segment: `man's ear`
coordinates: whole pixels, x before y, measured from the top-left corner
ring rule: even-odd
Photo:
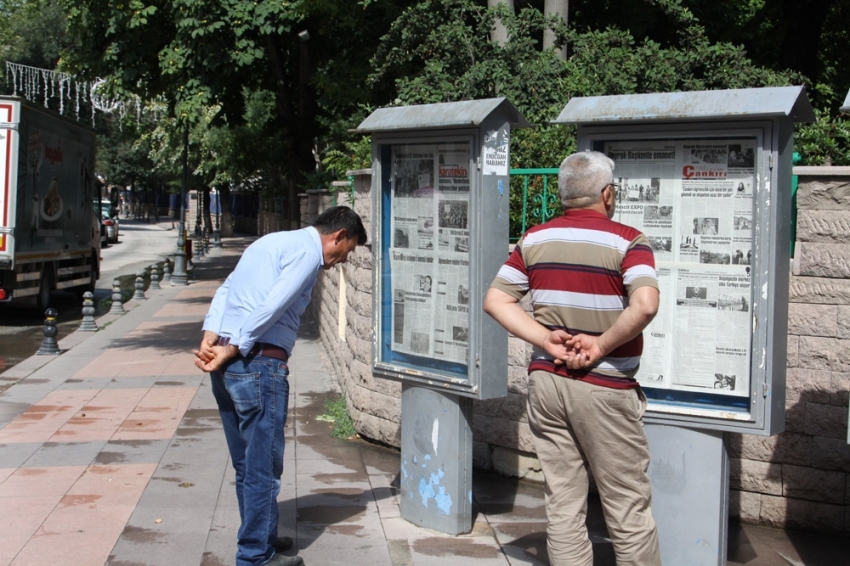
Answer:
[[[347,230],[344,228],[337,231],[334,238],[334,242],[338,244],[343,241],[347,239]]]

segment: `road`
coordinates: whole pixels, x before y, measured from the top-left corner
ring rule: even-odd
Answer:
[[[112,244],[101,250],[101,275],[95,290],[95,301],[99,303],[103,299],[111,297],[113,280],[125,275],[132,275],[156,262],[161,261],[176,250],[177,231],[169,229],[171,223],[149,224],[141,221],[120,219],[119,242]],[[0,310],[0,374],[37,351],[43,338],[44,314],[29,306],[15,306],[1,305]],[[82,305],[74,292],[55,292],[52,297],[52,304],[59,313],[58,317],[59,339],[74,331],[80,325]]]

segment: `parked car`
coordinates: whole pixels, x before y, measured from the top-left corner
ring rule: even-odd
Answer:
[[[101,205],[101,214],[103,223],[106,229],[106,241],[109,242],[114,243],[118,242],[119,234],[119,222],[118,209],[108,202],[103,202]]]
[[[118,234],[119,226],[117,218],[111,218],[107,210],[102,210],[101,215],[103,224],[105,231],[105,238],[107,243],[114,243],[118,241]]]

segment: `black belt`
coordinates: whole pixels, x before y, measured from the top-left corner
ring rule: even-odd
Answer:
[[[251,350],[249,352],[249,356],[261,355],[277,359],[286,362],[288,361],[289,355],[287,351],[281,347],[266,343],[255,343]]]

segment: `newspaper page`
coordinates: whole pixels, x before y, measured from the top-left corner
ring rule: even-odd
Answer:
[[[644,354],[637,378],[644,386],[685,391],[715,390],[726,395],[749,396],[751,324],[752,306],[750,275],[753,248],[752,217],[756,143],[754,139],[709,139],[607,143],[604,152],[616,162],[615,179],[618,184],[616,220],[639,229],[646,235],[655,253],[661,296],[660,312],[644,332]]]
[[[397,352],[466,364],[468,359],[469,291],[469,229],[468,214],[470,190],[470,150],[468,142],[439,144],[394,146],[392,160],[392,197],[390,259],[392,304],[392,349]]]

